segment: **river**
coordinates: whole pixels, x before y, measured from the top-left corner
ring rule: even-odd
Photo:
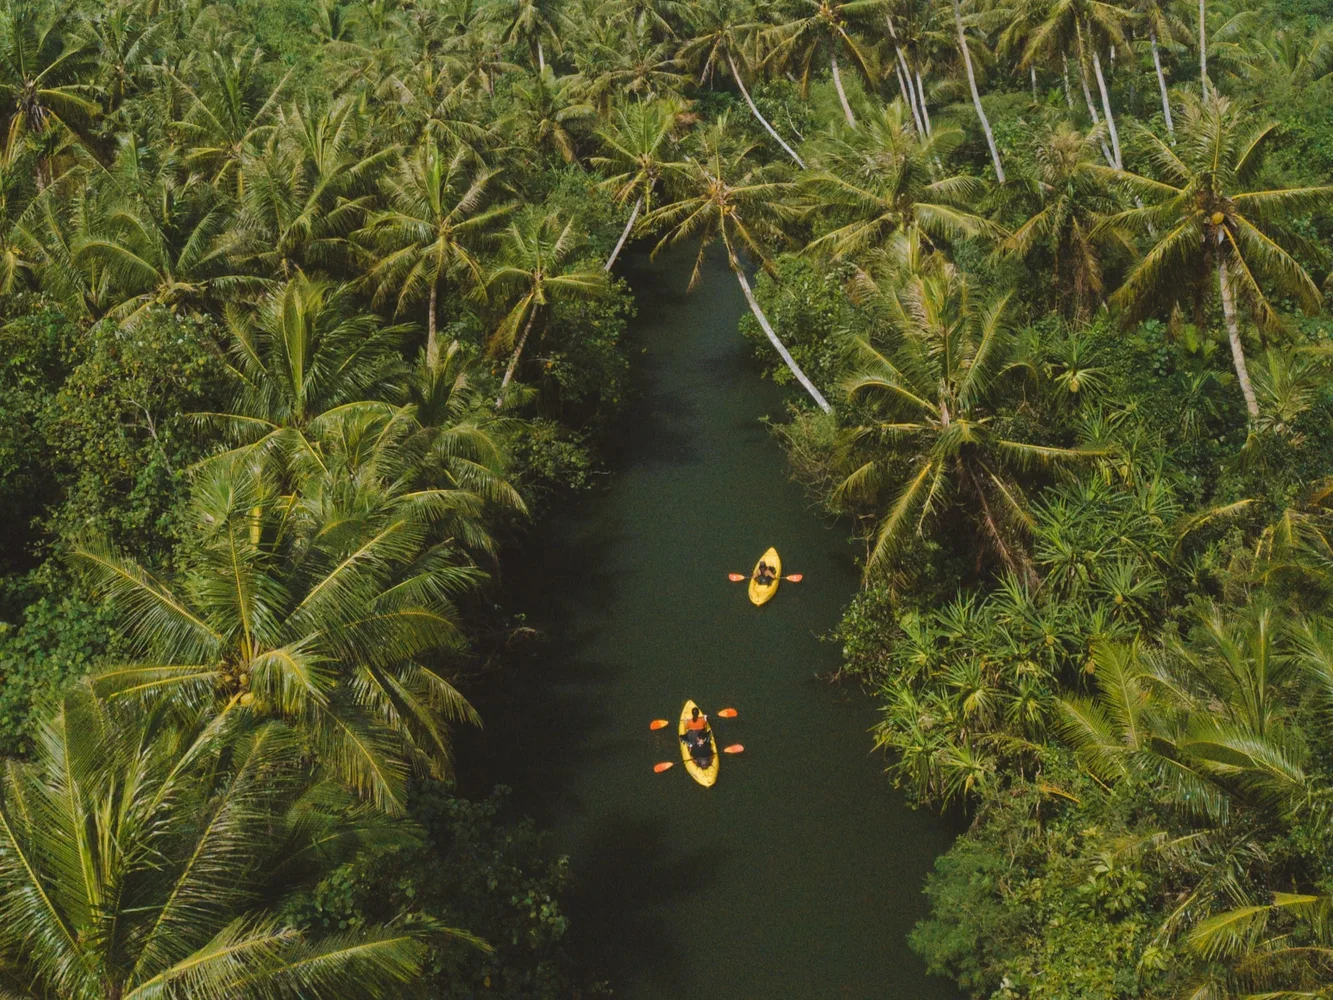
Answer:
[[[904,937],[925,909],[921,882],[950,836],[938,816],[909,809],[884,776],[882,758],[870,753],[871,707],[859,690],[816,679],[838,667],[838,649],[817,637],[833,628],[858,582],[844,527],[822,524],[786,473],[783,454],[758,418],[782,413],[782,392],[761,378],[735,325],[746,305],[722,258],[713,258],[694,293],[685,294],[692,256],[671,254],[653,265],[636,255],[622,265],[639,304],[632,330],[635,400],[624,420],[607,486],[563,507],[535,533],[507,593],[547,638],[480,697],[486,734],[463,745],[461,771],[514,786],[517,805],[553,831],[555,846],[570,855],[576,882],[569,902],[572,946],[581,962],[628,1000],[715,996],[722,1000],[953,999],[950,984],[926,974]],[[686,697],[710,711],[733,705],[740,717],[715,721],[720,744],[743,743],[744,754],[723,757],[719,781],[711,790],[697,786],[680,766],[674,724]],[[747,572],[770,543],[780,550],[785,572],[805,574],[758,610],[726,572]],[[669,729],[650,732],[652,718],[672,719]],[[652,765],[666,759],[678,765],[657,775]]]

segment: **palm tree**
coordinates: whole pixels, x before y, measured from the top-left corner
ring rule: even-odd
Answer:
[[[212,51],[203,59],[200,88],[192,88],[177,78],[176,83],[186,92],[188,109],[182,119],[172,123],[173,130],[181,136],[187,146],[186,165],[207,171],[211,182],[238,195],[243,194],[242,165],[274,127],[280,99],[291,75],[290,71],[270,88],[263,83],[264,66],[261,50],[255,49],[247,60],[238,54],[228,57]]]
[[[575,128],[595,120],[596,110],[577,93],[579,81],[575,76],[557,77],[551,67],[547,66],[524,83],[515,86],[514,93],[517,105],[512,125],[518,145],[525,153],[531,151],[548,155],[555,154],[566,163],[573,163],[577,158],[578,137]]]
[[[642,210],[653,211],[653,200],[666,170],[676,165],[663,155],[671,153],[681,108],[678,103],[659,100],[632,104],[618,111],[613,123],[598,131],[598,136],[605,155],[592,158],[592,164],[610,175],[603,184],[611,189],[617,204],[623,205],[634,199],[629,218],[616,245],[604,266],[604,270],[610,271]]]
[[[233,718],[186,710],[173,719],[161,710],[124,711],[96,697],[83,684],[64,695],[43,719],[32,759],[8,764],[0,778],[0,904],[7,916],[0,930],[0,986],[11,996],[81,1000],[109,997],[225,996],[253,1000],[282,996],[335,996],[368,1000],[393,997],[420,974],[427,947],[422,935],[407,925],[322,934],[294,926],[280,915],[285,895],[310,887],[355,855],[348,849],[370,835],[398,836],[386,823],[349,812],[313,778],[299,738],[280,722],[246,726]]]
[[[1098,0],[1052,0],[1041,23],[1031,32],[1023,57],[1023,66],[1030,66],[1038,59],[1059,57],[1066,66],[1071,55],[1075,58],[1092,126],[1100,124],[1100,118],[1087,84],[1087,69],[1090,64],[1098,83],[1103,110],[1111,140],[1111,148],[1105,151],[1108,164],[1118,169],[1123,166],[1119,137],[1100,61],[1100,48],[1109,45],[1124,45],[1123,26],[1128,14],[1123,8]]]
[[[813,169],[800,180],[823,232],[808,245],[808,251],[828,251],[835,257],[857,257],[881,246],[891,233],[913,227],[934,238],[944,240],[996,233],[994,225],[966,209],[983,195],[984,182],[966,175],[940,176],[936,164],[946,159],[961,137],[957,130],[940,129],[927,136],[911,128],[900,101],[894,101],[865,122],[866,128],[828,140],[812,153]]]
[[[1068,125],[1058,126],[1036,140],[1033,145],[1035,176],[1023,179],[1016,187],[1031,199],[1035,211],[1002,243],[1005,250],[1025,258],[1042,250],[1051,253],[1056,287],[1070,289],[1072,296],[1063,299],[1071,313],[1084,317],[1100,298],[1103,288],[1101,257],[1104,248],[1118,244],[1128,248],[1128,236],[1117,227],[1101,225],[1105,219],[1124,208],[1109,182],[1108,168],[1096,162],[1100,129],[1084,135]]]
[[[1007,318],[1010,295],[1000,294],[978,302],[964,274],[937,254],[924,254],[920,234],[911,230],[893,234],[877,281],[863,280],[858,291],[863,302],[883,310],[889,332],[885,350],[865,340],[858,342],[861,364],[845,385],[848,395],[870,407],[878,420],[857,433],[867,440],[877,437],[882,448],[846,478],[837,491],[842,496],[872,495],[902,472],[867,559],[866,576],[882,572],[952,506],[960,506],[979,522],[981,533],[1007,570],[1034,580],[1029,559],[1018,537],[1030,521],[1016,473],[1033,467],[1096,457],[1105,451],[1044,446],[1004,437],[992,427],[1000,377],[1013,345]]]
[[[843,51],[866,79],[873,79],[877,73],[872,68],[869,55],[854,36],[855,23],[883,10],[883,0],[796,0],[790,16],[783,23],[768,30],[763,38],[771,47],[770,58],[785,68],[795,67],[804,92],[808,90],[811,65],[827,56],[833,81],[848,125],[854,129],[857,123],[842,84],[838,54]]]
[[[55,125],[78,138],[95,156],[98,150],[91,131],[98,109],[87,74],[91,66],[88,49],[77,42],[67,8],[39,5],[21,0],[7,0],[0,9],[0,111],[4,117],[6,159],[13,160],[26,136],[39,136]],[[39,184],[50,179],[43,167],[38,169]]]
[[[1152,203],[1115,215],[1104,224],[1139,229],[1152,244],[1111,299],[1132,316],[1141,316],[1168,302],[1179,301],[1183,291],[1205,287],[1210,273],[1216,274],[1234,365],[1250,419],[1258,418],[1259,408],[1248,372],[1240,331],[1240,309],[1265,329],[1275,329],[1282,321],[1264,292],[1265,285],[1293,298],[1310,313],[1322,302],[1320,292],[1298,261],[1282,245],[1301,245],[1283,223],[1333,199],[1333,186],[1252,190],[1277,126],[1269,123],[1247,131],[1238,110],[1225,97],[1215,96],[1205,101],[1188,100],[1184,105],[1176,150],[1144,129],[1140,133],[1161,180],[1126,172],[1116,174],[1135,194]]]
[[[696,7],[691,18],[692,38],[681,47],[680,58],[692,67],[698,67],[698,81],[700,85],[719,68],[729,71],[752,114],[795,163],[804,170],[806,165],[799,155],[785,142],[754,104],[737,63],[746,64],[746,43],[758,29],[758,25],[745,20],[749,12],[742,0],[702,0]]]
[[[1166,82],[1162,66],[1159,43],[1174,46],[1187,41],[1190,36],[1188,28],[1177,12],[1178,3],[1167,0],[1137,0],[1133,8],[1133,17],[1136,24],[1147,28],[1152,56],[1159,89],[1168,137],[1174,140],[1174,124]]]
[[[756,146],[735,141],[725,112],[702,140],[698,158],[689,158],[671,174],[676,200],[658,208],[645,218],[645,226],[651,229],[662,226],[669,230],[654,250],[654,255],[666,246],[697,239],[699,246],[689,287],[696,285],[708,248],[717,241],[724,247],[728,262],[758,323],[793,375],[824,413],[831,412],[831,406],[794,360],[773,329],[754,296],[740,257],[743,252],[766,267],[769,259],[761,240],[781,238],[782,198],[788,186],[769,180],[748,160]]]
[[[133,650],[128,662],[108,665],[94,677],[98,690],[115,701],[164,696],[181,705],[213,705],[225,713],[284,720],[300,729],[331,774],[387,812],[402,813],[409,770],[442,778],[450,772],[448,721],[477,721],[474,711],[431,660],[438,651],[458,643],[458,624],[449,597],[476,585],[482,576],[447,541],[434,541],[431,524],[466,499],[446,490],[410,490],[398,478],[401,469],[368,461],[347,447],[376,415],[355,411],[327,415],[310,430],[314,445],[297,458],[305,480],[288,496],[254,463],[213,462],[197,477],[190,501],[190,555],[172,575],[163,579],[95,539],[76,544],[73,554],[95,590],[121,613]]]
[[[439,361],[437,330],[437,295],[442,283],[452,278],[462,287],[480,288],[485,278],[478,256],[498,221],[514,207],[508,203],[492,204],[498,171],[477,165],[465,147],[456,147],[450,156],[427,138],[408,156],[401,157],[392,172],[380,182],[389,208],[376,214],[357,237],[381,253],[367,274],[376,287],[377,304],[396,291],[395,315],[401,315],[410,303],[427,298],[427,363],[433,365]]]
[[[513,349],[501,383],[496,409],[503,405],[505,391],[515,372],[524,348],[538,318],[547,315],[553,306],[567,299],[598,296],[607,293],[609,283],[604,269],[591,270],[573,256],[583,239],[572,220],[563,223],[557,212],[546,212],[537,208],[511,224],[505,233],[501,261],[488,278],[486,286],[511,304],[491,342],[493,352]]]
[[[551,0],[491,0],[488,16],[500,27],[500,41],[506,45],[516,45],[527,48],[540,75],[547,70],[543,40],[550,42],[555,50],[559,49],[559,34],[556,28],[557,13]]]
[[[358,311],[353,290],[298,273],[263,298],[253,309],[232,308],[227,315],[232,372],[238,389],[228,411],[196,415],[201,419],[221,425],[238,447],[221,455],[278,453],[288,457],[315,450],[311,423],[325,412],[366,404],[373,409],[399,392],[402,373],[401,340],[406,327],[384,325],[376,316]]]

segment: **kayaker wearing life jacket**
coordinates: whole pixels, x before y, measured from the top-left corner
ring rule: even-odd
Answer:
[[[686,732],[680,737],[690,749],[692,756],[707,756],[708,742],[708,723],[707,718],[696,705],[692,711],[692,716],[685,724]]]
[[[755,578],[756,582],[762,586],[767,586],[771,585],[774,579],[774,568],[761,560],[758,565]]]

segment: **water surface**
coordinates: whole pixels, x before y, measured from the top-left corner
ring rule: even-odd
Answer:
[[[467,749],[461,766],[515,787],[519,805],[555,832],[556,846],[571,855],[576,881],[570,904],[573,947],[581,960],[629,1000],[714,996],[724,1000],[951,998],[955,994],[908,950],[904,936],[924,911],[921,881],[949,837],[939,817],[909,809],[885,778],[866,731],[874,719],[861,692],[820,681],[840,662],[837,648],[817,638],[835,625],[858,580],[843,528],[821,524],[785,471],[783,456],[759,418],[782,415],[782,392],[760,379],[736,326],[745,301],[722,260],[714,260],[693,294],[685,294],[692,259],[679,255],[651,265],[641,257],[624,262],[639,305],[633,328],[636,401],[625,418],[607,488],[582,498],[536,532],[509,592],[548,638],[480,700],[488,725],[480,746]],[[741,717],[716,721],[720,744],[744,743],[744,755],[724,756],[717,786],[703,790],[679,766],[654,775],[654,762],[679,759],[674,722],[686,697],[710,711],[733,705]],[[726,572],[747,572],[770,543],[780,550],[785,570],[806,576],[757,610]],[[670,729],[653,733],[647,723],[657,717],[673,719]]]

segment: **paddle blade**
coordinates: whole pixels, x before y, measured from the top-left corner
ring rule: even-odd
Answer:
[[[665,761],[667,762],[661,762],[655,765],[653,769],[655,773],[661,773],[673,767],[675,762]]]
[[[720,718],[735,718],[738,714],[737,710],[733,708],[723,708],[717,713]]]
[[[745,575],[738,573],[728,573],[728,579],[733,582],[740,582],[746,579]]]
[[[659,730],[666,727],[669,724],[667,719],[656,719],[651,721],[650,726],[650,730]]]
[[[744,751],[743,745],[739,744],[734,744],[724,748],[724,753],[731,754],[737,754]]]
[[[787,581],[793,583],[799,583],[803,578],[803,574],[791,574],[783,578]]]

